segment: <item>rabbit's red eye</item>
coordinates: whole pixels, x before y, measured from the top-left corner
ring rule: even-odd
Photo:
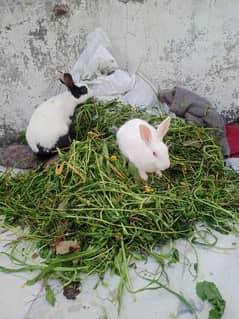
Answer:
[[[157,153],[155,152],[153,152],[153,156],[157,157]]]

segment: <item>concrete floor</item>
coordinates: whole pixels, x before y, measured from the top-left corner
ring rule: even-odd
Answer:
[[[33,277],[34,273],[27,273],[7,274],[0,272],[0,282],[1,286],[0,303],[1,319],[110,319],[130,319],[134,318],[141,319],[171,319],[175,318],[184,319],[194,318],[189,309],[174,296],[162,289],[144,291],[133,295],[126,290],[123,296],[123,302],[121,313],[117,313],[117,286],[120,279],[116,276],[106,275],[104,282],[95,289],[94,287],[98,280],[96,275],[82,280],[81,292],[75,300],[67,300],[62,294],[62,288],[55,282],[50,282],[56,294],[57,301],[54,307],[50,306],[45,300],[41,282],[33,286],[25,286],[26,280]],[[167,272],[170,279],[170,288],[182,294],[193,305],[199,319],[207,319],[210,307],[207,302],[202,302],[196,295],[195,290],[196,282],[204,280],[215,282],[226,302],[225,314],[222,319],[237,319],[239,310],[238,298],[239,292],[239,238],[233,235],[224,235],[215,233],[219,239],[215,248],[196,247],[198,258],[198,277],[195,283],[192,273],[196,258],[191,245],[183,240],[176,241],[175,246],[180,254],[180,261],[167,267]],[[131,283],[134,290],[147,286],[147,281],[139,277],[139,273],[151,279],[156,277],[159,266],[155,261],[149,258],[147,262],[137,262],[136,267],[130,269]],[[5,245],[12,237],[10,232],[0,234],[0,251],[8,251],[10,247]],[[12,265],[6,256],[0,254],[0,265]]]

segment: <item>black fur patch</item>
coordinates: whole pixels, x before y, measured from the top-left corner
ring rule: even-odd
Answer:
[[[52,151],[43,147],[39,144],[37,144],[38,152],[36,153],[37,157],[41,160],[45,160],[52,156],[53,155]]]
[[[79,87],[75,85],[73,85],[70,89],[72,95],[76,98],[80,98],[80,96],[88,93],[88,90],[86,86],[81,86]]]
[[[62,148],[64,148],[70,146],[71,142],[71,140],[69,134],[66,134],[66,135],[59,137],[59,138],[55,146],[55,148],[57,147],[61,149]]]
[[[66,134],[66,135],[59,137],[56,143],[53,147],[49,149],[44,147],[39,144],[37,144],[38,152],[37,151],[37,156],[41,159],[46,159],[50,157],[56,153],[56,148],[62,149],[67,147],[71,145],[71,140],[69,134]]]

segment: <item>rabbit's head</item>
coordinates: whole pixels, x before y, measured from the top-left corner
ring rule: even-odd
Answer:
[[[69,73],[64,73],[63,76],[63,78],[60,78],[61,83],[65,85],[70,91],[74,98],[78,99],[83,95],[88,94],[89,89],[88,88],[86,85],[83,85],[75,84],[71,74]]]
[[[163,139],[167,132],[169,127],[171,118],[167,117],[157,128],[158,129],[153,129],[153,128],[143,123],[139,125],[139,131],[140,137],[145,144],[147,148],[147,153],[146,151],[144,155],[144,152],[142,148],[143,155],[142,153],[142,158],[147,155],[147,157],[145,157],[145,161],[155,163],[155,167],[156,167],[160,170],[164,170],[168,168],[170,166],[170,162],[169,158],[168,149],[167,145],[163,142]]]

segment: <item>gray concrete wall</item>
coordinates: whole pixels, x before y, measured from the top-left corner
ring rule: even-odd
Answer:
[[[0,136],[8,135],[26,127],[29,118],[34,108],[43,100],[49,97],[56,89],[56,84],[54,78],[56,69],[70,69],[84,47],[86,34],[97,27],[101,27],[108,33],[113,45],[112,52],[122,67],[132,72],[139,71],[149,78],[156,88],[170,88],[176,84],[181,85],[207,97],[227,117],[239,117],[239,15],[239,0],[131,0],[78,0],[66,1],[67,5],[64,12],[57,11],[55,6],[60,1],[36,0],[0,0],[0,83],[1,87],[0,104]]]

